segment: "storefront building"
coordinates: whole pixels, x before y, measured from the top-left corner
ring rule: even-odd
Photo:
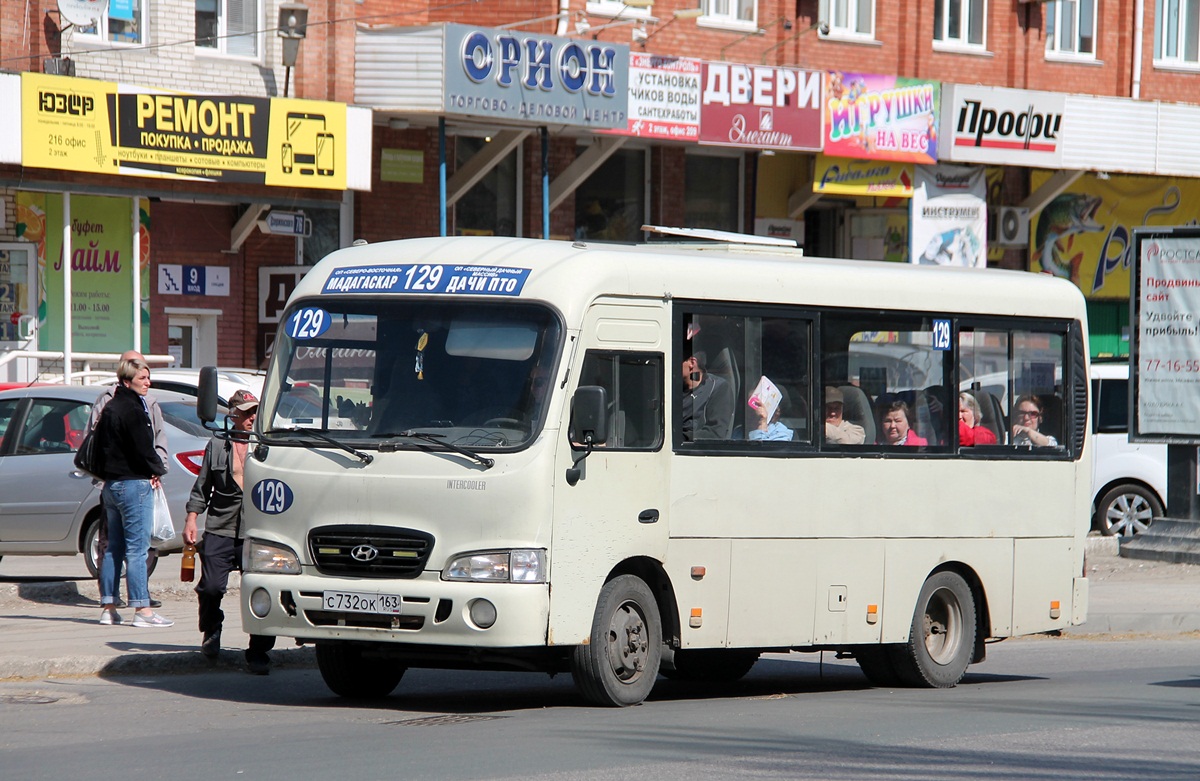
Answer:
[[[53,3],[16,19],[13,4],[4,4],[0,41],[6,65],[35,63],[37,67],[0,75],[0,382],[63,376],[63,359],[14,357],[15,353],[69,352],[75,373],[87,367],[87,356],[139,349],[146,354],[172,356],[176,365],[260,365],[297,265],[348,243],[350,193],[370,187],[371,114],[338,102],[277,98],[273,71],[264,67],[275,41],[263,32],[266,9],[254,3],[252,34],[214,42],[198,36],[213,21],[200,11],[135,0],[107,5],[107,16],[90,25],[62,23],[62,29],[21,37],[21,26],[40,19]],[[19,41],[30,40],[19,58]]]
[[[43,191],[82,181],[103,193],[129,197],[131,189],[149,194],[155,240],[150,271],[151,350],[162,332],[176,334],[188,311],[234,313],[213,296],[159,289],[158,264],[180,268],[227,266],[236,318],[217,316],[220,327],[236,319],[246,342],[220,363],[257,363],[267,354],[274,316],[304,265],[355,239],[383,240],[425,235],[521,235],[583,241],[644,241],[643,224],[709,228],[795,238],[809,254],[906,262],[962,262],[1062,274],[1075,280],[1093,303],[1093,352],[1122,355],[1128,262],[1122,241],[1137,224],[1185,224],[1192,178],[1200,175],[1185,156],[1200,97],[1200,48],[1189,37],[1188,11],[1172,16],[1163,2],[502,2],[445,7],[384,0],[308,1],[308,31],[294,73],[279,66],[275,0],[246,3],[253,13],[232,19],[229,0],[196,3],[194,39],[180,48],[161,44],[193,35],[192,19],[157,0],[122,0],[151,24],[112,20],[83,34],[65,31],[59,49],[76,56],[78,75],[163,88],[278,99],[290,76],[294,96],[349,106],[348,179],[344,189],[145,180],[154,188],[130,188],[129,178],[14,167],[4,156],[5,240],[27,240],[14,235],[17,185]],[[272,210],[312,228],[304,239],[266,234],[256,227]],[[42,70],[41,54],[57,54],[47,39],[24,68]],[[201,24],[217,24],[217,35],[201,35]],[[9,42],[16,26],[0,27]]]

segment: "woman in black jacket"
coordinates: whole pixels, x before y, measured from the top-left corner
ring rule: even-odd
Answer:
[[[120,562],[124,560],[129,591],[129,605],[136,610],[132,624],[136,627],[168,627],[174,623],[150,609],[146,560],[153,523],[154,491],[166,470],[155,448],[152,424],[145,398],[150,386],[149,367],[143,359],[132,359],[119,362],[117,376],[120,384],[111,400],[103,409],[96,433],[101,451],[101,469],[104,480],[103,505],[107,513],[109,543],[101,563],[100,584],[102,612],[99,623],[108,625],[122,622],[115,608],[120,582]]]

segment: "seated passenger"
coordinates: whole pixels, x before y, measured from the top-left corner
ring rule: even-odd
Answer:
[[[880,435],[879,444],[894,446],[923,446],[928,444],[927,440],[921,437],[912,431],[912,414],[909,405],[903,401],[895,400],[882,407],[879,421]]]
[[[1044,407],[1041,401],[1037,396],[1030,394],[1023,394],[1017,398],[1013,414],[1015,422],[1012,428],[1012,435],[1011,444],[1020,447],[1051,447],[1059,445],[1056,438],[1050,435],[1040,432],[1039,428],[1044,412]]]
[[[724,378],[707,372],[704,351],[699,351],[682,362],[681,370],[683,385],[683,394],[681,403],[682,433],[684,441],[707,439],[726,439],[732,427],[735,399],[730,385]]]
[[[841,390],[832,386],[827,386],[824,393],[825,439],[827,443],[853,445],[862,444],[865,440],[865,431],[863,427],[844,419],[844,396]]]
[[[959,440],[960,446],[967,446],[997,444],[996,435],[988,428],[982,425],[982,411],[976,398],[968,392],[961,392],[959,399]]]

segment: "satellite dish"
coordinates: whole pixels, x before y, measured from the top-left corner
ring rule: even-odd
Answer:
[[[108,5],[108,0],[58,0],[58,7],[62,18],[72,25],[84,27],[93,25],[100,17],[106,13]]]

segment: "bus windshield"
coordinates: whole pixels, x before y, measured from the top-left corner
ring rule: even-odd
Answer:
[[[258,425],[269,438],[290,431],[327,432],[339,441],[354,441],[357,446],[414,444],[405,439],[434,436],[448,444],[478,448],[519,448],[533,439],[543,423],[555,358],[560,351],[561,329],[558,319],[547,307],[527,304],[482,305],[471,302],[341,299],[316,306],[300,301],[286,313],[267,381]]]

